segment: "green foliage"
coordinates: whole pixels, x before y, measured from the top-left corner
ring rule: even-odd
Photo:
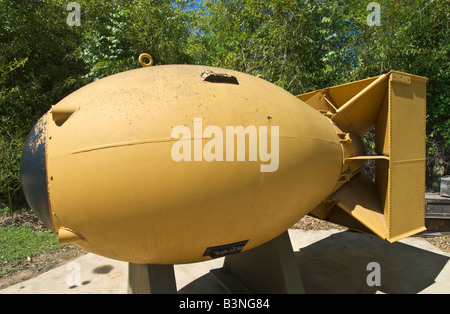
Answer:
[[[59,247],[58,239],[56,234],[49,230],[35,232],[31,226],[24,225],[22,226],[13,226],[2,228],[0,228],[0,265],[7,264],[13,265],[52,249]],[[0,271],[0,276],[4,274]]]
[[[42,114],[68,94],[90,82],[111,74],[139,67],[137,57],[144,52],[151,54],[156,65],[185,63],[210,65],[233,69],[261,76],[294,94],[298,94],[396,70],[428,77],[427,122],[427,171],[429,188],[434,187],[439,174],[449,174],[450,155],[449,34],[449,2],[444,0],[377,0],[381,7],[381,26],[371,28],[367,23],[367,2],[356,0],[330,0],[326,1],[306,0],[179,0],[175,1],[121,0],[78,0],[81,7],[81,27],[66,25],[68,0],[1,0],[0,8],[0,210],[9,211],[18,208],[23,201],[19,175],[20,155],[26,135]]]
[[[322,7],[317,1],[285,1],[277,0],[271,1],[259,0],[247,1],[243,0],[235,1],[228,1],[206,0],[203,5],[204,13],[198,18],[193,40],[194,44],[201,47],[196,49],[198,53],[193,57],[198,57],[197,62],[238,70],[248,73],[264,75],[266,79],[294,93],[306,92],[319,86],[330,83],[324,72],[324,64],[322,57],[324,53],[322,16],[327,9]]]
[[[82,86],[79,76],[85,70],[82,60],[77,59],[74,53],[81,39],[79,30],[70,27],[65,23],[60,23],[66,19],[66,12],[63,5],[66,1],[51,0],[38,2],[33,0],[15,1],[0,1],[0,155],[0,208],[8,207],[11,211],[19,206],[23,198],[20,188],[19,168],[22,146],[27,134],[39,117],[53,105],[69,93]]]
[[[106,2],[101,1],[85,0],[83,4],[86,17],[83,21],[84,30],[80,56],[85,62],[87,71],[86,78],[90,80],[98,79],[105,76],[139,67],[137,60],[139,55],[144,52],[149,53],[154,60],[154,64],[173,64],[189,62],[189,56],[184,52],[189,32],[187,21],[189,17],[188,13],[182,10],[186,1],[176,1],[177,5],[169,1],[147,1],[143,0]]]

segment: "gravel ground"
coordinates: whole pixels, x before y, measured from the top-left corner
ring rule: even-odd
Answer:
[[[311,217],[312,216],[305,216],[291,228],[294,229],[298,229],[306,231],[315,230],[328,230],[333,229],[344,230],[349,229],[340,225],[329,222]]]

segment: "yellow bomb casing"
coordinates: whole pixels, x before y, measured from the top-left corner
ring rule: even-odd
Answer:
[[[172,264],[196,262],[253,248],[278,236],[311,210],[333,191],[341,173],[343,153],[335,128],[328,119],[296,97],[267,81],[239,72],[203,66],[174,65],[142,68],[113,75],[90,84],[71,94],[54,107],[56,114],[51,111],[45,117],[47,142],[46,157],[49,211],[53,230],[70,230],[70,235],[76,239],[75,245],[97,254],[133,263]],[[267,160],[272,150],[272,160]]]

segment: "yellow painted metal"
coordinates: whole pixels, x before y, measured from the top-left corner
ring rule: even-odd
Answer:
[[[312,211],[311,214],[320,218],[333,221],[361,231],[374,233],[382,238],[393,242],[424,230],[425,158],[426,78],[393,71],[381,76],[297,96],[330,118],[332,123],[343,133],[354,134],[356,138],[362,138],[370,129],[375,128],[376,143],[375,148],[376,156],[358,156],[358,148],[348,146],[348,143],[343,143],[344,163],[341,179],[335,189],[334,193]],[[375,182],[372,182],[361,173],[359,168],[354,163],[374,158],[376,165]]]
[[[150,54],[144,53],[139,56],[139,62],[142,67],[148,67],[153,65],[153,59]],[[147,62],[145,62],[145,58],[146,59],[150,60]]]
[[[62,227],[58,229],[58,236],[59,242],[60,244],[75,243],[80,241],[84,241],[86,239],[84,239],[74,231],[68,228]]]
[[[395,241],[424,229],[425,133],[426,79],[405,73],[393,72],[381,76],[313,92],[296,97],[271,83],[243,73],[213,67],[181,65],[148,67],[141,54],[140,61],[144,68],[113,75],[90,84],[68,96],[50,110],[43,118],[46,125],[46,167],[51,224],[62,244],[69,242],[89,251],[112,258],[138,264],[176,264],[203,261],[222,254],[248,250],[276,238],[307,213],[365,232],[373,233],[384,239]],[[376,156],[367,156],[362,137],[374,127],[376,135]],[[376,159],[376,174],[374,183],[360,172],[368,159]],[[182,158],[173,158],[174,147],[182,149]],[[270,162],[276,162],[269,172],[261,171]]]
[[[62,122],[68,119],[71,115],[75,113],[78,108],[77,106],[63,105],[64,106],[58,105],[54,105],[53,107],[52,105],[51,113],[53,121],[58,122]]]
[[[84,240],[73,244],[97,254],[134,263],[161,264],[174,264],[194,262],[210,259],[206,249],[236,243],[243,243],[220,251],[235,250],[237,246],[244,251],[262,244],[281,234],[333,192],[341,175],[343,160],[342,144],[335,128],[328,118],[287,92],[271,83],[253,76],[234,71],[203,66],[176,65],[147,67],[114,75],[89,84],[65,98],[57,105],[77,107],[77,111],[61,124],[48,118],[47,168],[49,203],[54,230],[70,230]],[[211,125],[223,131],[223,153],[225,158],[227,126],[243,127],[234,138],[234,155],[238,151],[237,138],[244,134],[247,127],[267,127],[269,148],[274,152],[275,142],[271,141],[272,127],[279,127],[279,166],[274,172],[261,172],[261,165],[266,164],[263,160],[249,161],[249,134],[246,138],[244,161],[208,161],[201,157],[199,161],[174,161],[170,151],[180,138],[172,136],[172,130],[178,126],[187,126],[194,137],[189,141],[193,154],[198,144],[203,150],[213,138],[204,131]],[[195,130],[198,119],[202,122],[199,135]],[[260,145],[264,133],[260,133],[258,140]]]

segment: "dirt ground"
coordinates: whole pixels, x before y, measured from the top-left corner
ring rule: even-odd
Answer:
[[[15,265],[2,265],[2,270],[12,270],[0,278],[0,289],[2,289],[34,277],[48,271],[80,256],[88,252],[71,245],[65,245],[49,253],[44,253],[34,257],[25,259],[24,261]],[[27,224],[33,226],[36,231],[42,230],[44,227],[31,212],[23,212],[14,215],[13,217],[0,217],[0,228],[6,226]],[[291,228],[295,229],[299,229],[307,231],[312,230],[326,230],[330,229],[347,230],[345,227],[317,219],[307,216],[305,216]],[[437,237],[423,237],[428,241],[435,246],[446,252],[450,252],[450,235]]]
[[[73,246],[66,246],[49,253],[44,253],[32,258],[28,258],[20,263],[13,265],[2,265],[5,271],[13,270],[0,278],[0,290],[10,286],[37,276],[78,257],[86,253],[85,251]]]
[[[6,272],[6,274],[0,277],[0,289],[3,289],[9,286],[29,279],[78,257],[86,253],[85,251],[74,246],[70,245],[65,245],[55,249],[53,249],[49,252],[38,255],[39,256],[28,257],[21,262],[16,264],[7,264],[1,265],[1,270]],[[43,230],[46,228],[31,211],[16,212],[12,217],[0,216],[0,228],[8,226],[17,226],[26,225],[31,226],[36,233]]]

